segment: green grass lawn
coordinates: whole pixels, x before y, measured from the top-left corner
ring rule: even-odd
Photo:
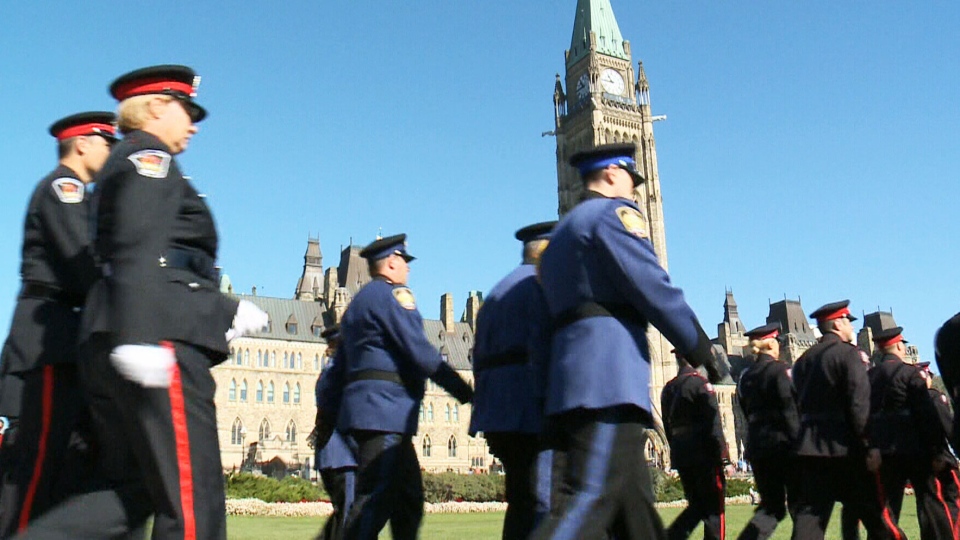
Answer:
[[[459,540],[463,539],[496,540],[500,538],[503,517],[502,513],[472,514],[429,514],[425,516],[420,536],[424,540]],[[312,539],[319,531],[325,518],[232,517],[228,518],[228,539],[233,540]],[[755,507],[743,505],[727,507],[727,538],[735,538],[751,518]],[[901,525],[908,538],[919,538],[919,529],[917,523],[914,497],[905,497]],[[777,529],[772,538],[776,540],[786,540],[790,538],[792,524],[788,517]],[[827,534],[828,539],[839,539],[839,504],[835,509]],[[666,508],[659,511],[666,527],[679,512],[680,508]],[[692,539],[702,539],[702,528],[694,532]],[[385,530],[379,538],[390,539],[389,533]],[[866,532],[861,530],[861,538],[866,538]]]

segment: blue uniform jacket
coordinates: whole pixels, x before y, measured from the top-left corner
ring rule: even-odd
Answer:
[[[430,344],[425,335],[422,318],[416,307],[412,292],[406,287],[392,284],[378,277],[363,287],[351,302],[341,322],[342,343],[332,366],[331,388],[318,401],[320,405],[338,409],[337,428],[344,433],[350,430],[371,430],[412,435],[417,432],[419,405],[425,392],[425,379],[437,374],[443,362],[440,352]],[[355,380],[359,375],[372,372],[398,374],[403,384],[387,380]],[[447,383],[434,379],[441,386]]]
[[[638,207],[632,201],[603,197],[589,191],[588,198],[565,215],[556,228],[541,261],[541,281],[551,315],[556,318],[585,303],[596,302],[633,308],[664,335],[682,353],[697,352],[691,356],[701,357],[709,342],[680,289],[672,285],[667,273],[659,264]],[[621,405],[634,405],[650,412],[650,356],[643,321],[594,316],[580,319],[555,329],[549,362],[545,413],[551,415],[579,408],[595,409]]]
[[[317,449],[315,457],[315,467],[317,470],[334,469],[358,466],[355,456],[348,446],[340,433],[334,431],[326,445],[322,449]],[[326,371],[331,368],[327,367],[318,379],[316,386],[317,406],[321,407],[320,398],[323,393],[325,384],[322,381],[331,373],[336,373],[336,370]],[[329,365],[332,367],[335,361]]]
[[[478,314],[475,338],[473,368],[475,376],[475,392],[469,433],[473,435],[479,431],[537,433],[541,431],[542,413],[542,390],[538,388],[536,366],[544,364],[534,360],[539,355],[546,355],[549,351],[549,315],[541,287],[537,281],[535,267],[531,264],[522,264],[493,287]],[[490,367],[489,361],[509,355],[518,360],[526,356],[526,362]]]

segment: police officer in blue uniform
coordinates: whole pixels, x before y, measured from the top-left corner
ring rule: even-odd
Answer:
[[[799,417],[794,390],[787,365],[778,360],[780,351],[780,324],[775,322],[745,332],[756,360],[740,375],[737,387],[738,402],[748,423],[745,458],[751,463],[760,500],[754,515],[737,540],[763,540],[771,536],[779,523],[786,517],[788,506],[794,496],[794,462],[792,453],[799,433]]]
[[[878,472],[881,462],[880,452],[870,440],[867,425],[870,412],[870,384],[862,363],[859,349],[854,344],[855,337],[848,299],[824,305],[809,315],[816,320],[823,337],[797,360],[792,370],[800,421],[800,429],[796,446],[798,479],[797,484],[796,513],[792,535],[793,540],[822,540],[835,503],[839,501],[861,520],[872,538],[905,538],[903,531],[898,528],[880,493]]]
[[[643,457],[647,429],[653,426],[650,390],[650,354],[646,336],[648,322],[655,326],[695,368],[705,364],[712,380],[718,380],[719,374],[709,341],[691,308],[659,263],[649,238],[645,219],[632,199],[635,187],[644,180],[636,169],[634,144],[604,145],[572,156],[570,163],[579,169],[586,189],[585,199],[561,219],[541,260],[541,279],[549,310],[554,320],[545,399],[546,429],[550,447],[564,456],[563,464],[553,468],[551,516],[537,527],[532,538],[604,538],[608,529],[618,538],[663,538],[663,525],[654,508],[652,487]]]
[[[661,393],[661,410],[664,428],[670,448],[672,467],[678,471],[688,504],[667,529],[667,539],[672,540],[687,539],[699,523],[704,523],[704,540],[725,540],[725,473],[732,474],[734,470],[729,458],[728,446],[724,437],[716,393],[712,385],[685,361],[682,355],[677,354],[678,376],[666,383]]]
[[[95,174],[102,168],[116,139],[115,116],[109,112],[82,112],[56,121],[48,131],[58,141],[59,165],[38,183],[29,201],[24,226],[21,271],[22,286],[0,364],[0,413],[12,424],[0,448],[0,468],[3,472],[3,492],[0,498],[0,537],[5,537],[25,527],[30,520],[78,489],[84,463],[69,461],[83,458],[88,437],[78,437],[82,431],[84,404],[77,375],[78,333],[82,306],[87,293],[99,273],[89,248],[90,188]]]
[[[413,293],[407,286],[409,263],[414,259],[406,250],[405,233],[374,241],[359,253],[367,260],[372,280],[359,291],[350,304],[341,322],[342,343],[330,371],[331,382],[317,397],[320,410],[321,433],[328,433],[335,417],[337,429],[347,434],[347,442],[358,459],[356,498],[345,523],[344,539],[375,539],[389,519],[393,538],[400,540],[416,538],[422,517],[424,497],[420,469],[412,439],[417,430],[419,407],[425,391],[425,380],[430,378],[462,403],[470,402],[474,391],[443,359],[440,353],[427,339]]]
[[[471,436],[483,431],[491,451],[503,464],[506,477],[506,499],[508,504],[502,536],[504,540],[524,540],[534,528],[539,507],[541,514],[549,505],[549,493],[540,488],[549,486],[549,467],[538,466],[539,437],[542,423],[542,394],[535,369],[545,363],[535,360],[536,355],[549,354],[550,318],[536,272],[540,256],[548,243],[554,221],[534,224],[518,230],[514,236],[523,243],[522,264],[495,285],[486,297],[477,317],[474,352],[475,393],[469,431]]]
[[[337,540],[341,538],[344,520],[354,500],[357,461],[340,432],[334,431],[324,446],[313,443],[316,450],[315,462],[325,489],[330,496],[333,509],[317,540]],[[322,385],[340,342],[339,325],[334,325],[325,329],[320,335],[327,341],[324,371],[318,379],[316,393],[317,397],[324,392]],[[318,432],[316,427],[310,437],[312,442]]]

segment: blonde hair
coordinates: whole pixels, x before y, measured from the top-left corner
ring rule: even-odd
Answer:
[[[757,340],[759,339],[751,340],[750,342],[751,352],[755,355],[767,352],[772,350],[774,345],[776,342],[776,338],[766,338],[768,339]]]
[[[117,113],[118,121],[118,128],[121,133],[125,135],[134,130],[142,129],[149,117],[149,104],[151,100],[157,98],[169,101],[173,99],[172,97],[158,94],[149,94],[145,95],[133,96],[120,102]]]

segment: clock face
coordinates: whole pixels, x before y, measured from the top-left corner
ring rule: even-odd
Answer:
[[[582,100],[588,96],[590,92],[589,78],[588,74],[584,73],[580,78],[577,84],[576,90],[578,99]]]
[[[600,81],[605,91],[611,94],[622,95],[625,89],[625,85],[623,77],[618,71],[607,68],[601,74]]]

